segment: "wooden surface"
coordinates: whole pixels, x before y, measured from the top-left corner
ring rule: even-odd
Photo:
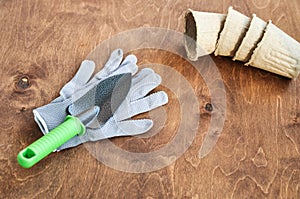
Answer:
[[[31,169],[23,169],[17,164],[16,157],[19,151],[42,135],[33,119],[32,109],[48,103],[57,96],[60,89],[75,73],[81,62],[97,44],[115,34],[137,27],[162,27],[184,32],[184,12],[189,8],[196,10],[226,13],[228,6],[232,5],[238,10],[249,16],[253,13],[265,20],[272,19],[275,24],[300,42],[300,2],[296,0],[218,0],[177,1],[165,0],[145,1],[139,0],[97,1],[16,1],[0,0],[0,66],[1,70],[0,125],[0,198],[300,198],[300,107],[299,102],[300,86],[299,79],[291,81],[273,74],[249,67],[244,67],[240,62],[232,62],[229,58],[212,56],[222,76],[226,90],[227,107],[225,125],[221,136],[216,146],[210,154],[203,159],[198,159],[198,152],[210,122],[210,113],[204,109],[210,101],[210,96],[205,83],[201,78],[185,60],[166,52],[141,50],[135,52],[141,64],[150,62],[168,65],[181,73],[191,85],[199,102],[199,129],[195,138],[188,150],[170,166],[153,172],[136,174],[122,172],[106,166],[94,158],[84,146],[52,154]],[[171,139],[180,121],[178,114],[180,107],[175,95],[167,88],[162,86],[158,88],[169,93],[170,101],[165,107],[167,117],[164,128],[156,135],[150,138],[114,138],[113,142],[126,150],[138,152],[147,152],[163,146]]]

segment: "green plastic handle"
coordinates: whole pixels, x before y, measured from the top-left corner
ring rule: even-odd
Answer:
[[[85,132],[85,127],[80,120],[76,117],[68,115],[62,124],[58,126],[51,131],[47,134],[40,138],[21,151],[19,153],[17,157],[18,162],[22,167],[27,168],[31,167],[48,155],[60,146],[78,134],[79,135],[83,135]]]

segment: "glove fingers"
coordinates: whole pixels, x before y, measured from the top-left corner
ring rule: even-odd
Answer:
[[[120,66],[122,66],[126,65],[130,63],[137,64],[137,57],[134,55],[131,54],[127,56],[121,64]]]
[[[148,119],[138,120],[130,120],[118,122],[116,122],[115,118],[111,117],[104,125],[98,128],[91,128],[87,127],[87,131],[85,135],[82,136],[82,140],[85,141],[95,141],[110,138],[122,136],[127,136],[140,134],[145,132],[149,130],[153,125],[153,121]]]
[[[94,79],[100,79],[105,78],[107,77],[119,67],[123,58],[123,51],[120,49],[116,49],[111,53],[110,57],[104,66],[101,71],[99,71],[96,75],[95,73]]]
[[[153,73],[146,76],[138,82],[134,82],[131,87],[129,97],[130,97],[130,101],[134,101],[141,98],[145,96],[154,89],[158,86],[159,86],[161,82],[161,78],[158,74],[154,73]]]
[[[69,98],[75,91],[75,89],[78,90],[81,88],[88,82],[92,75],[94,71],[95,67],[95,63],[92,61],[88,60],[84,60],[81,64],[81,65],[74,77],[60,90],[60,95],[65,99]]]
[[[122,107],[123,108],[122,111],[117,111],[117,112],[114,116],[118,121],[122,121],[123,120],[128,119],[139,114],[147,112],[156,108],[160,106],[164,105],[168,103],[168,98],[167,94],[163,91],[162,91],[155,93],[143,98],[130,103],[129,105]]]
[[[112,132],[113,137],[122,136],[130,136],[142,134],[148,131],[152,128],[153,124],[153,121],[149,119],[143,119],[141,120],[128,120],[120,122],[117,123],[119,129],[120,130],[116,132]]]
[[[75,75],[73,79],[75,79],[75,80],[78,85],[82,85],[82,86],[88,82],[92,75],[95,69],[95,63],[92,61],[88,60],[84,60],[81,64],[80,68],[79,69]]]
[[[145,68],[143,69],[135,75],[132,79],[132,85],[134,85],[141,81],[142,80],[149,75],[156,73],[150,68]]]
[[[138,66],[136,64],[132,63],[128,63],[125,65],[121,66],[115,71],[111,74],[108,76],[113,76],[126,73],[131,73],[133,76],[138,70]]]

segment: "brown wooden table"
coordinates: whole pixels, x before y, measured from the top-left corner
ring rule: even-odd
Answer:
[[[17,153],[42,135],[33,119],[32,109],[48,103],[58,95],[60,89],[75,73],[81,62],[98,44],[116,34],[136,27],[161,27],[183,32],[184,28],[184,13],[189,8],[196,10],[225,13],[229,5],[249,16],[253,13],[265,20],[270,20],[300,42],[300,2],[296,0],[241,0],[155,1],[130,0],[110,1],[14,1],[0,0],[0,64],[1,69],[0,128],[1,133],[0,146],[0,198],[280,198],[300,198],[300,106],[299,97],[300,89],[299,78],[291,81],[287,79],[255,68],[243,66],[241,62],[233,62],[230,58],[214,56],[203,58],[199,61],[210,58],[214,61],[222,77],[226,91],[226,115],[224,127],[220,139],[211,153],[203,159],[198,159],[198,153],[211,121],[210,106],[210,94],[205,83],[201,77],[186,60],[167,52],[146,49],[134,51],[139,60],[139,64],[156,63],[167,65],[178,71],[191,85],[199,103],[198,113],[200,118],[198,131],[189,149],[171,165],[156,171],[145,173],[127,173],[113,169],[94,158],[84,145],[57,153],[52,154],[31,169],[24,169],[19,166],[16,160]],[[174,136],[180,122],[180,105],[174,93],[165,86],[161,86],[156,90],[165,90],[169,95],[170,101],[164,108],[167,118],[159,133],[149,138],[117,138],[110,141],[126,150],[134,152],[147,152],[159,149],[168,143]],[[140,118],[147,117],[151,114],[142,114]],[[155,122],[159,123],[152,114]]]

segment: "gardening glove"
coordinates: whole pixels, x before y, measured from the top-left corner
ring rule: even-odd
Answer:
[[[130,73],[133,75],[137,72],[138,68],[136,64],[137,59],[134,55],[130,55],[125,58],[122,63],[123,53],[121,49],[117,49],[112,52],[110,57],[105,65],[101,71],[100,71],[91,78],[95,68],[95,64],[93,61],[85,60],[81,63],[81,65],[79,69],[73,78],[62,88],[60,92],[60,96],[48,104],[33,110],[34,118],[41,130],[44,135],[59,125],[64,122],[66,116],[69,114],[67,110],[74,100],[72,97],[73,96],[79,97],[91,89],[101,81],[115,75],[126,73]]]
[[[143,69],[132,78],[132,82],[131,87],[127,96],[125,100],[123,101],[114,114],[105,124],[99,125],[99,122],[96,120],[92,121],[88,124],[86,124],[86,133],[82,136],[77,136],[73,138],[58,148],[58,150],[61,150],[69,148],[74,147],[82,143],[89,141],[96,141],[100,140],[114,137],[123,136],[136,135],[144,133],[151,129],[153,125],[153,121],[151,119],[131,120],[130,118],[137,115],[141,113],[147,112],[165,104],[168,103],[168,98],[167,94],[163,91],[156,92],[147,96],[147,94],[157,87],[161,82],[161,77],[157,74],[150,68]],[[74,110],[71,105],[69,108],[70,113],[75,115],[82,110]]]

